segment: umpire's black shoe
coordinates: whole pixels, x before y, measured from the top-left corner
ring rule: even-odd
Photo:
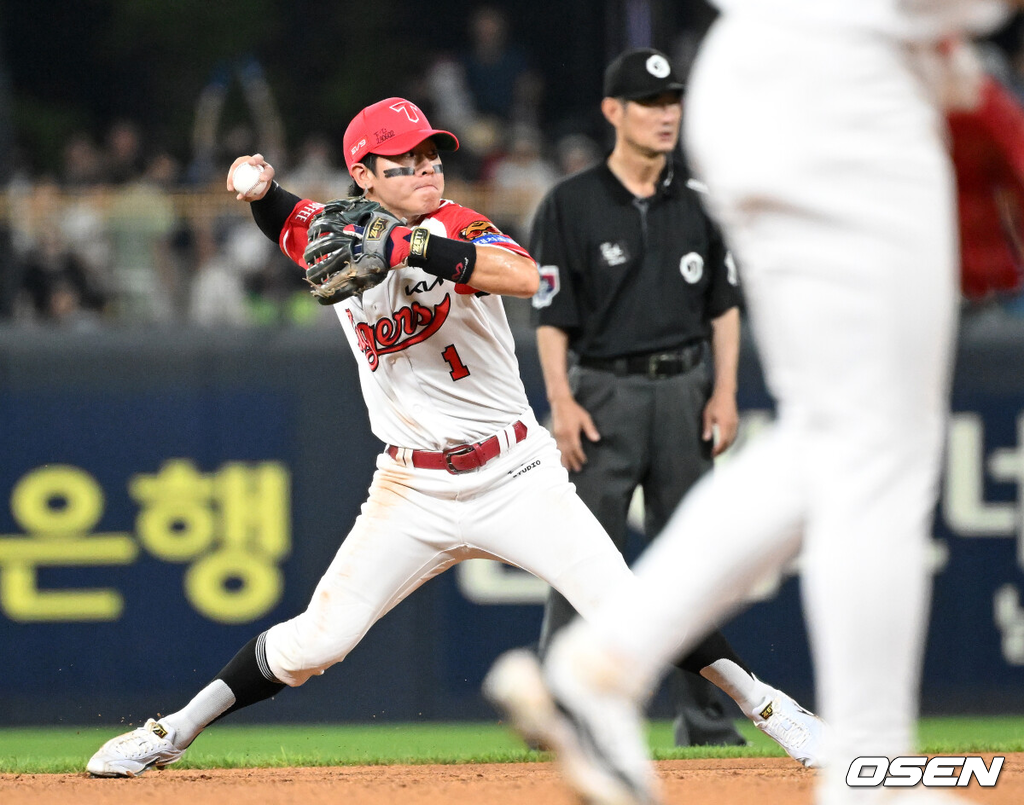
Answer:
[[[675,747],[695,746],[745,746],[749,743],[738,731],[733,723],[714,714],[687,711],[686,714],[677,716],[673,723]]]

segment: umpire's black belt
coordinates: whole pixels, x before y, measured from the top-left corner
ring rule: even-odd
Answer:
[[[700,342],[676,350],[615,358],[593,358],[584,356],[579,359],[579,365],[591,369],[610,372],[618,376],[643,375],[653,379],[678,375],[689,371],[702,362],[705,346]]]

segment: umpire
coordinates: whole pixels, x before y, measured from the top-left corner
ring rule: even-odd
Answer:
[[[684,86],[665,55],[653,49],[635,49],[618,56],[606,70],[601,110],[615,131],[615,147],[603,162],[559,182],[542,201],[533,224],[530,250],[541,268],[541,289],[533,300],[539,354],[557,442],[576,489],[622,551],[627,540],[627,513],[636,488],[642,487],[645,504],[645,535],[657,535],[690,487],[712,467],[712,459],[730,446],[737,431],[736,378],[740,338],[739,294],[736,271],[719,232],[703,210],[697,186],[689,177],[678,148]],[[680,672],[671,680],[677,745],[743,743],[712,685],[694,674]],[[540,641],[541,652],[575,611],[553,590],[547,603]],[[686,583],[685,568],[680,568],[680,583]]]

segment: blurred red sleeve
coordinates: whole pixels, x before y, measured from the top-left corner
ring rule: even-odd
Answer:
[[[962,290],[967,299],[977,300],[999,292],[1019,292],[1024,284],[1024,110],[1013,93],[993,78],[987,77],[982,84],[980,102],[974,110],[949,112],[948,118],[952,139],[952,154],[958,184]]]

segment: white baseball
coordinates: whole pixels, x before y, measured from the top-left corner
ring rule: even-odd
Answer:
[[[258,166],[248,163],[240,163],[234,170],[232,177],[232,185],[236,191],[246,197],[259,195],[268,184],[262,177],[264,170],[262,165]]]

